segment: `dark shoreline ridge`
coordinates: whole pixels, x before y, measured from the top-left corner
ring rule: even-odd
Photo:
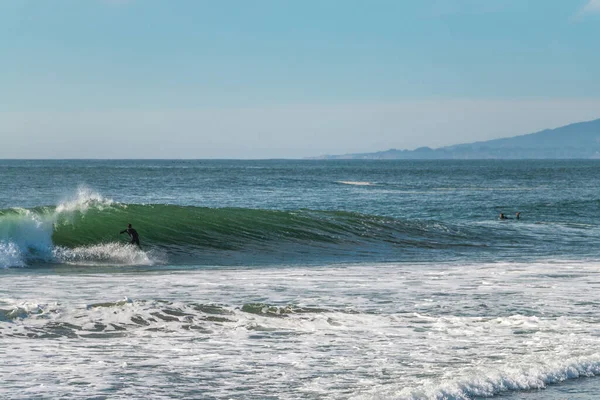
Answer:
[[[547,129],[539,132],[512,137],[472,143],[448,146],[435,149],[428,147],[421,147],[414,150],[405,150],[391,149],[384,151],[369,153],[359,153],[339,155],[327,155],[315,157],[309,159],[448,159],[600,159],[600,118],[592,121],[575,123],[554,129]]]

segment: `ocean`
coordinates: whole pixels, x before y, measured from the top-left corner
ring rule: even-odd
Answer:
[[[530,161],[205,160],[0,160],[0,398],[13,399],[474,399],[597,399],[600,393],[600,161]],[[129,222],[140,233],[141,248],[131,245],[124,230]]]

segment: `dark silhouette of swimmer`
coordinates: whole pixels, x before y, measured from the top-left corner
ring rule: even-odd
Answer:
[[[130,244],[135,244],[139,247],[141,248],[139,240],[139,236],[136,230],[132,228],[132,224],[128,224],[128,228],[120,232],[120,234],[126,233],[130,236],[131,240]]]
[[[502,213],[500,213],[499,219],[502,220],[513,219],[510,217],[508,217]],[[520,212],[516,212],[515,217],[516,220],[519,220],[520,218]]]

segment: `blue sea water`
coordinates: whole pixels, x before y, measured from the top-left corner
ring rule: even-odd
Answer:
[[[0,398],[30,398],[409,399],[475,399],[496,396],[519,399],[594,399],[600,394],[600,328],[600,251],[597,244],[600,231],[600,161],[379,161],[85,160],[47,161],[2,160],[0,164],[0,328],[2,358]],[[131,222],[140,234],[142,249],[130,245],[122,230]]]

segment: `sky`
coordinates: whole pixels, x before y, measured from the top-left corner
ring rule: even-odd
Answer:
[[[0,0],[0,158],[299,158],[321,155],[441,146],[513,136],[600,117],[600,0],[135,0]]]

